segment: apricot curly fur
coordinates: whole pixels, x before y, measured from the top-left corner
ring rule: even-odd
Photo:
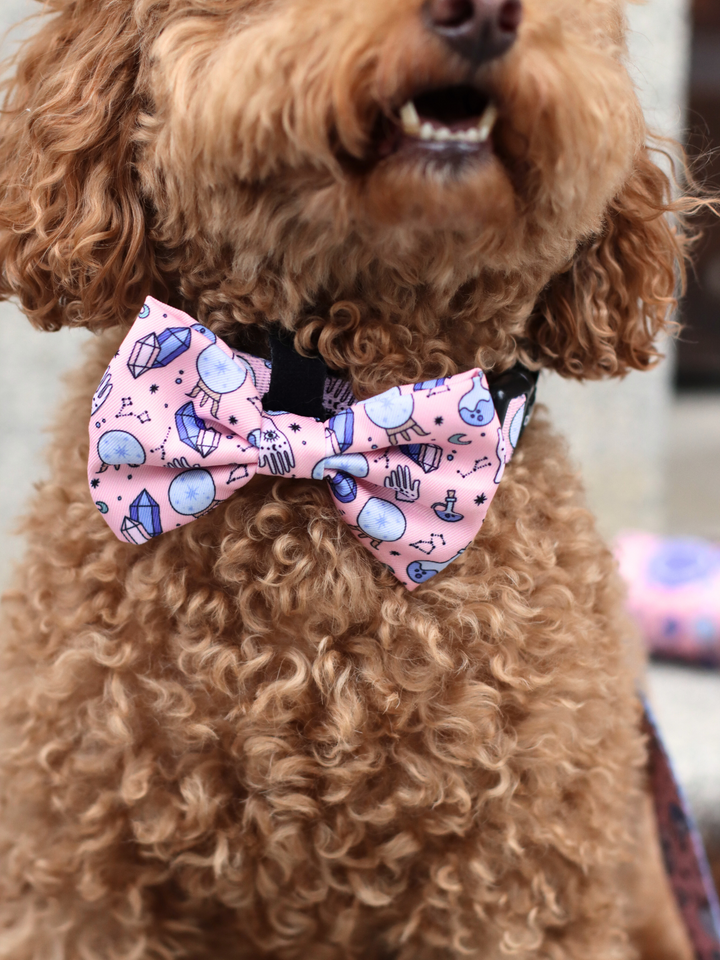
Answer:
[[[0,296],[16,296],[35,326],[85,325],[100,334],[71,385],[50,453],[51,479],[37,492],[24,526],[28,554],[4,603],[0,868],[0,958],[7,960],[261,960],[499,960],[652,960],[643,936],[675,929],[666,887],[646,857],[642,742],[635,691],[638,658],[612,556],[597,535],[563,445],[538,410],[508,468],[481,533],[457,562],[411,595],[346,531],[322,483],[257,478],[209,515],[138,548],[115,540],[86,490],[87,414],[93,389],[147,292],[184,307],[228,340],[262,349],[271,323],[295,331],[298,351],[316,352],[350,379],[357,396],[478,365],[499,372],[520,359],[576,377],[616,376],[654,361],[653,339],[666,327],[688,240],[680,217],[693,201],[672,199],[668,179],[651,162],[642,115],[623,64],[623,14],[618,0],[525,0],[521,34],[508,54],[477,71],[500,105],[492,159],[448,172],[439,165],[372,159],[374,121],[424,86],[467,82],[467,67],[424,25],[419,0],[277,0],[47,0],[48,17],[19,53],[0,121]],[[688,960],[685,952],[669,949],[662,960]],[[653,889],[650,908],[637,891]]]

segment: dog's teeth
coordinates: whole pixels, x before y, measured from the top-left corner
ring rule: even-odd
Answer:
[[[497,107],[493,104],[489,104],[485,110],[478,123],[479,142],[485,142],[489,136],[497,119],[498,113]]]
[[[413,101],[408,101],[400,111],[400,117],[403,133],[426,141],[447,142],[484,143],[488,138],[497,118],[497,108],[493,105],[489,105],[479,119],[476,127],[460,130],[453,130],[443,125],[438,125],[428,121],[422,122]]]
[[[417,134],[420,129],[420,119],[413,101],[409,100],[400,110],[400,118],[404,132],[411,134]]]

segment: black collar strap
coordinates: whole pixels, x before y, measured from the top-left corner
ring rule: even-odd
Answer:
[[[265,410],[281,410],[326,421],[338,411],[326,403],[328,381],[338,382],[339,378],[330,371],[320,356],[308,357],[300,355],[294,348],[294,333],[275,327],[269,334],[272,369],[269,389],[262,399]],[[512,400],[523,395],[528,399],[518,439],[528,422],[535,402],[538,374],[518,363],[512,368],[496,376],[488,374],[488,382],[500,423],[504,423],[506,414]]]

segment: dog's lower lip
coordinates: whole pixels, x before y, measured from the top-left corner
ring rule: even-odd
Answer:
[[[454,140],[425,140],[406,135],[398,129],[393,136],[387,138],[380,143],[378,153],[380,159],[398,158],[410,161],[414,159],[453,163],[459,160],[489,158],[494,152],[491,136],[483,142],[469,142]]]

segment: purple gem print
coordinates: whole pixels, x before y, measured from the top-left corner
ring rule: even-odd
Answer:
[[[421,467],[424,473],[431,473],[439,468],[442,458],[442,448],[438,446],[430,444],[408,444],[406,445],[400,445],[398,449]]]
[[[181,441],[197,452],[204,458],[214,451],[219,445],[221,434],[211,427],[207,427],[206,422],[196,415],[193,403],[190,401],[177,410],[175,417],[176,425]]]
[[[162,534],[159,505],[149,493],[144,488],[131,504],[129,510],[130,519],[144,528],[150,538]]]
[[[157,340],[160,350],[153,364],[153,368],[158,368],[166,366],[189,349],[191,341],[191,332],[188,328],[176,327],[164,329],[158,336]]]
[[[133,521],[130,517],[126,516],[123,520],[121,526],[120,531],[125,540],[130,543],[136,545],[141,545],[151,538],[142,524],[137,521]]]

